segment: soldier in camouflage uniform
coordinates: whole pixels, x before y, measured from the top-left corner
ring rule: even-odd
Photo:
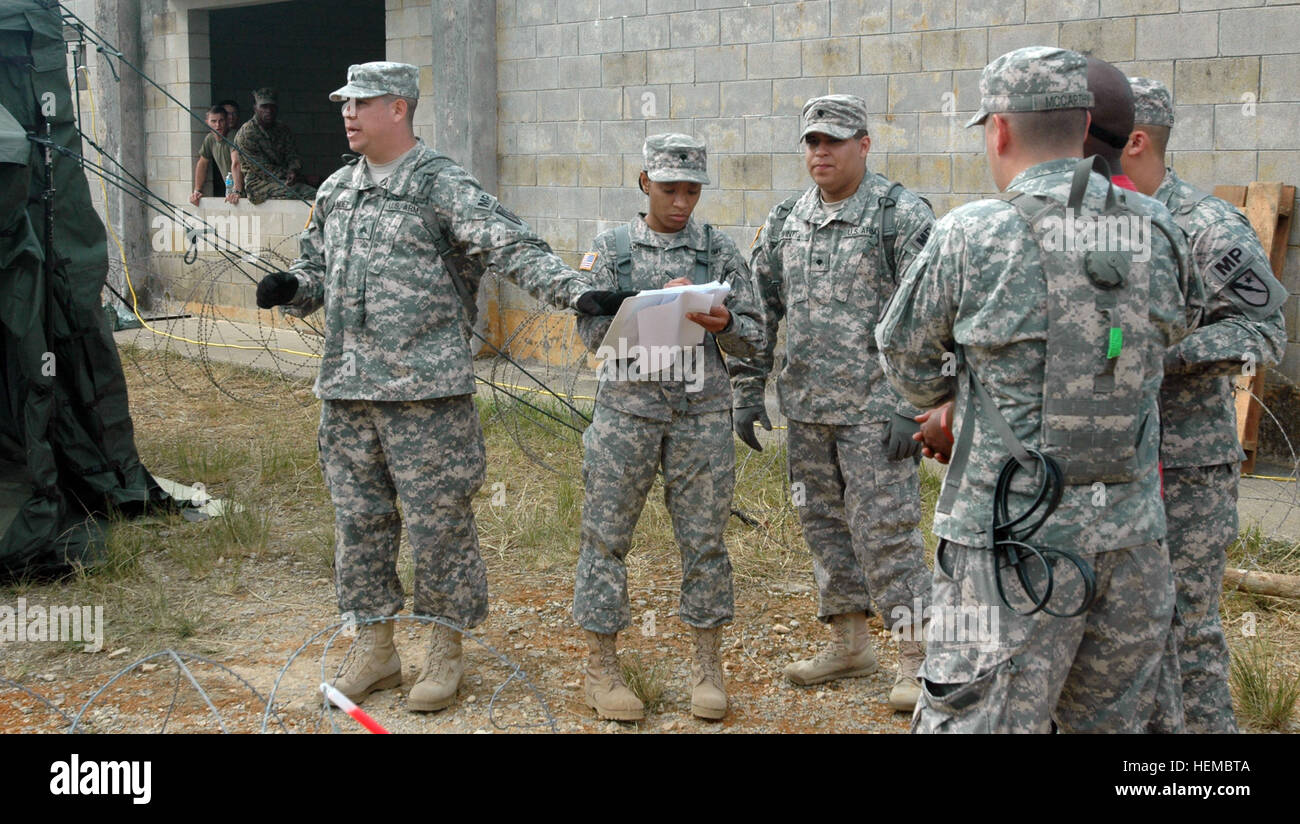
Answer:
[[[1273,276],[1268,256],[1245,215],[1225,201],[1198,191],[1165,166],[1165,149],[1174,120],[1173,103],[1168,89],[1155,79],[1129,78],[1135,96],[1136,124],[1125,151],[1124,163],[1139,190],[1166,205],[1190,239],[1194,266],[1206,290],[1206,309],[1199,327],[1165,354],[1165,379],[1160,393],[1167,541],[1177,592],[1173,630],[1178,648],[1186,731],[1224,733],[1237,731],[1228,684],[1229,652],[1220,619],[1219,601],[1228,547],[1236,540],[1239,466],[1244,457],[1237,435],[1232,378],[1278,361],[1284,353],[1287,339],[1282,307],[1287,291]]]
[[[473,397],[475,382],[468,336],[479,278],[488,266],[553,305],[570,307],[587,288],[585,276],[568,268],[527,225],[499,204],[464,170],[414,136],[410,119],[418,97],[418,68],[407,64],[381,62],[350,66],[347,84],[330,95],[342,102],[348,145],[362,156],[355,164],[339,169],[323,183],[291,272],[269,275],[258,286],[258,306],[287,305],[289,314],[304,316],[324,306],[324,349],[315,391],[322,400],[320,439],[322,470],[336,510],[336,585],[340,611],[366,621],[398,613],[405,598],[396,567],[402,520],[395,505],[400,497],[415,564],[414,612],[470,629],[484,620],[488,610],[486,570],[479,553],[471,500],[485,479],[484,445]],[[390,621],[365,624],[336,687],[358,703],[373,690],[398,686],[402,676]],[[411,710],[437,710],[452,703],[464,670],[459,633],[438,623],[420,677],[407,698]]]
[[[287,125],[277,120],[278,106],[275,90],[268,88],[260,88],[254,92],[254,116],[240,128],[234,139],[235,149],[231,163],[242,170],[243,190],[255,206],[270,198],[283,199],[313,198],[317,190],[301,180],[302,162],[291,131]]]
[[[728,709],[719,653],[721,628],[733,618],[732,575],[723,534],[731,510],[734,461],[730,385],[719,347],[734,356],[752,356],[763,347],[762,314],[743,258],[727,235],[690,218],[707,176],[705,143],[684,134],[659,134],[646,139],[640,186],[649,196],[649,208],[627,224],[598,235],[582,263],[602,293],[600,301],[579,304],[578,332],[590,350],[605,358],[593,418],[583,437],[585,495],[573,617],[587,632],[591,647],[584,691],[587,703],[603,718],[634,721],[644,716],[643,706],[622,681],[615,654],[616,633],[630,625],[625,559],[638,518],[658,470],[662,467],[665,499],[683,561],[679,617],[692,628],[695,641],[692,712],[702,718],[721,719]],[[621,299],[639,291],[716,280],[730,285],[731,292],[711,314],[686,314],[706,329],[703,345],[688,349],[673,367],[642,379],[614,359],[618,351],[599,351]]]
[[[788,455],[792,490],[812,556],[819,597],[818,619],[830,623],[832,642],[813,658],[792,663],[784,672],[795,684],[806,685],[871,674],[878,668],[866,621],[873,593],[888,625],[900,620],[910,628],[928,603],[929,573],[924,564],[916,454],[914,410],[883,379],[872,334],[902,272],[924,246],[934,215],[923,200],[865,167],[870,146],[865,100],[849,94],[809,99],[802,112],[802,138],[812,185],[802,195],[775,207],[752,245],[751,271],[766,304],[766,348],[756,357],[731,360],[738,435],[757,450],[754,422],[770,427],[764,409],[765,384],[772,365],[779,321],[787,319],[786,361],[778,377],[780,407],[789,422]],[[914,677],[923,657],[922,638],[900,637],[899,669],[889,700],[894,709],[911,711],[919,688]]]
[[[1049,243],[1045,221],[1069,202],[1083,218],[1101,213],[1117,190],[1087,168],[1073,187],[1091,104],[1083,55],[1057,48],[1029,47],[1001,56],[981,76],[982,106],[969,125],[983,123],[990,170],[1004,197],[967,203],[939,220],[925,249],[910,268],[876,332],[888,377],[910,401],[928,409],[956,396],[958,438],[933,525],[942,547],[936,557],[932,594],[936,615],[986,612],[982,626],[998,628],[989,638],[931,633],[922,672],[923,691],[913,721],[913,732],[1046,731],[1052,719],[1066,731],[1138,731],[1152,711],[1174,600],[1158,480],[1158,394],[1164,350],[1184,337],[1202,302],[1179,231],[1148,198],[1125,192],[1122,210],[1150,221],[1148,260],[1135,243],[1125,253],[1094,258]],[[1071,550],[1096,573],[1095,600],[1075,618],[1026,612],[1011,570],[999,568],[991,533],[997,472],[1016,451],[1041,450],[1064,466],[1059,506],[1029,541],[1045,550]],[[1058,563],[1049,608],[1065,614],[1083,605],[1083,578],[1067,563]],[[1015,476],[1005,497],[1012,516],[1028,509],[1044,476]],[[1018,612],[1008,608],[994,588],[996,575],[1003,575]],[[1090,484],[1100,474],[1113,480]],[[953,356],[962,367],[952,375]]]

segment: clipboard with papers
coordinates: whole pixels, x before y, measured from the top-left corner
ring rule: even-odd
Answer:
[[[730,291],[730,286],[715,280],[705,284],[695,284],[643,291],[623,301],[601,343],[601,348],[609,347],[612,351],[627,352],[637,345],[646,349],[676,347],[680,349],[702,344],[705,332],[703,327],[685,317],[686,312],[709,312],[711,308],[722,305]]]

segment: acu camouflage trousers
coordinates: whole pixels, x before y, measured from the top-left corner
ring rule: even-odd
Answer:
[[[485,452],[479,417],[470,395],[414,401],[323,400],[319,439],[322,470],[336,511],[336,586],[340,612],[353,611],[359,619],[395,614],[403,607],[404,593],[396,570],[403,515],[414,559],[414,614],[442,617],[468,629],[484,621],[488,611],[486,567],[481,558],[471,500],[485,479]],[[396,509],[400,498],[402,515]]]
[[[663,469],[664,497],[681,555],[682,579],[678,615],[685,624],[706,630],[729,623],[733,616],[732,571],[723,536],[732,505],[734,478],[734,444],[730,411],[675,415],[669,422],[645,418],[597,404],[592,421],[583,434],[585,496],[582,516],[580,553],[576,573],[573,618],[586,630],[604,634],[616,633],[631,624],[625,560],[636,525],[660,465]]]
[[[1177,646],[1186,731],[1190,733],[1236,733],[1237,729],[1229,687],[1230,654],[1220,616],[1220,601],[1227,549],[1237,538],[1239,464],[1222,465],[1164,470],[1164,491],[1168,530],[1168,548],[1176,589],[1176,602],[1173,630]]]
[[[1154,711],[1161,674],[1172,671],[1174,650],[1169,640],[1174,604],[1174,586],[1167,552],[1162,542],[1099,553],[1077,553],[1095,570],[1096,598],[1090,609],[1078,617],[1062,618],[1040,612],[1024,617],[1005,607],[996,590],[994,552],[949,542],[935,565],[932,593],[934,616],[987,614],[978,624],[993,630],[988,637],[954,632],[935,634],[934,619],[927,631],[927,654],[921,670],[922,690],[912,722],[913,733],[1048,732],[1053,719],[1063,732],[1142,732]],[[1082,586],[1078,573],[1065,574],[1060,563],[1050,607],[1065,613],[1081,603]],[[1004,579],[1009,590],[1016,591],[1015,574],[1006,569]]]
[[[814,576],[819,595],[818,618],[824,621],[841,614],[869,611],[873,594],[887,626],[900,618],[894,609],[905,609],[908,623],[919,599],[922,610],[929,604],[930,574],[923,560],[924,544],[919,528],[920,500],[917,466],[912,460],[889,461],[881,441],[887,424],[831,425],[788,420],[788,457],[793,498],[813,560]]]

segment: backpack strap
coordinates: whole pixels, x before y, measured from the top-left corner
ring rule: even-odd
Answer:
[[[774,219],[773,232],[763,240],[774,274],[779,274],[781,268],[780,259],[773,254],[786,220],[792,211],[801,194],[791,196],[784,200],[775,207],[772,214]]]
[[[693,273],[692,282],[696,284],[708,283],[710,279],[710,263],[712,248],[711,226],[707,223],[703,225],[704,239],[703,248],[696,250],[695,268]]]
[[[895,279],[896,271],[896,264],[894,247],[898,236],[898,231],[895,215],[898,197],[904,189],[903,184],[894,182],[885,195],[878,199],[878,239],[882,249],[884,259],[888,273],[891,279]]]
[[[462,318],[468,328],[472,328],[477,318],[477,301],[474,293],[469,287],[460,271],[455,250],[450,241],[441,220],[437,218],[436,210],[432,210],[432,219],[424,219],[425,226],[432,236],[436,251],[459,297],[463,311]],[[437,175],[447,167],[454,163],[451,159],[436,152],[431,162],[419,172],[424,178],[419,187],[420,197],[424,206],[433,207],[432,189]]]
[[[632,291],[631,280],[632,260],[630,234],[630,227],[626,222],[614,228],[614,236],[616,251],[615,267],[617,275],[617,291]]]

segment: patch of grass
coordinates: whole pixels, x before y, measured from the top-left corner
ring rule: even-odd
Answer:
[[[207,544],[206,553],[214,562],[217,556],[237,554],[254,555],[262,553],[267,547],[275,517],[275,509],[263,500],[227,498],[222,516],[203,522],[205,539]]]
[[[1260,531],[1258,524],[1254,524],[1240,533],[1237,540],[1230,546],[1227,552],[1229,566],[1242,567],[1249,569],[1265,569],[1271,572],[1282,574],[1300,574],[1300,542],[1289,542],[1268,537]]]
[[[1274,645],[1262,639],[1255,639],[1240,648],[1231,657],[1230,684],[1234,694],[1237,716],[1252,726],[1266,730],[1283,730],[1288,726],[1300,696],[1300,676],[1283,669],[1282,659]]]
[[[662,662],[656,661],[648,665],[639,653],[633,652],[620,656],[620,667],[623,678],[628,687],[644,705],[647,713],[655,713],[663,708],[667,677],[666,670]]]

